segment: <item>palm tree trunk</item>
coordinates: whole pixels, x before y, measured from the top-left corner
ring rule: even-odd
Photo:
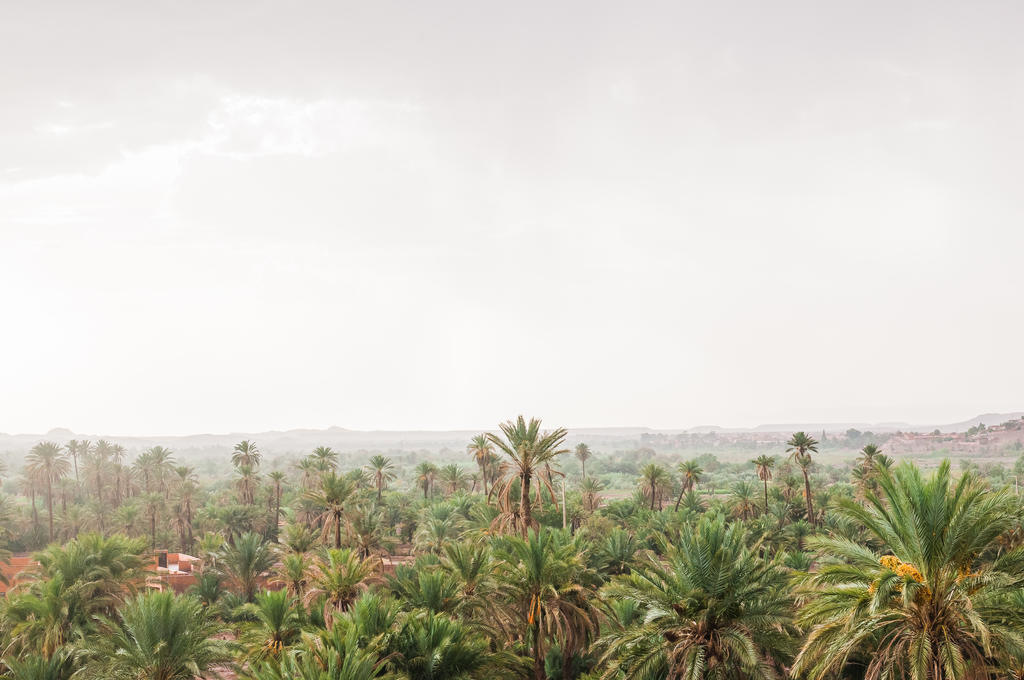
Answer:
[[[582,476],[583,480],[586,480],[586,473],[585,460],[581,460],[582,472]]]
[[[191,513],[191,505],[190,501],[186,501],[186,515],[187,537],[188,544],[187,545],[187,552],[191,552],[194,540]]]
[[[805,491],[807,511],[808,520],[813,528],[815,525],[815,520],[813,512],[813,508],[810,483],[808,473],[806,467],[802,468],[805,484]]]
[[[53,515],[52,492],[52,477],[47,470],[47,498],[48,512],[49,534],[49,539],[51,543],[53,540]]]
[[[275,541],[277,540],[279,533],[280,511],[281,492],[279,484],[275,491],[275,511],[274,534]]]
[[[651,495],[651,499],[650,510],[654,512],[655,506],[655,501],[656,489],[653,480],[650,487]]]
[[[769,513],[768,512],[768,498],[767,481],[767,477],[763,478],[764,486],[764,494],[765,504],[764,502],[765,514]]]
[[[340,550],[341,535],[340,530],[341,516],[341,512],[335,514],[335,548]]]
[[[546,680],[546,675],[544,665],[544,659],[543,650],[540,639],[540,621],[538,616],[535,620],[532,627],[533,631],[533,638],[534,674],[535,680]]]
[[[528,536],[529,529],[532,525],[532,513],[529,495],[530,491],[531,475],[529,471],[523,471],[520,476],[521,487],[520,492],[520,512],[522,524],[522,534],[524,538]]]

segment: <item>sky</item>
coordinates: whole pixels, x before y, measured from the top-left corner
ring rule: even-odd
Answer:
[[[935,423],[1024,408],[1021,294],[1024,223],[1024,5],[1018,2],[480,2],[145,2],[8,2],[0,5],[0,431],[174,434],[338,426],[356,429],[473,429],[525,413],[554,426],[750,426],[765,422],[892,421]]]

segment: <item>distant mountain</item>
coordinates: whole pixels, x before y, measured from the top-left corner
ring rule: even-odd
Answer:
[[[462,449],[473,435],[481,430],[419,431],[359,431],[333,426],[325,429],[308,428],[250,433],[238,432],[215,434],[210,433],[173,436],[125,436],[77,433],[65,428],[53,428],[45,434],[0,434],[0,451],[25,451],[39,441],[50,440],[63,443],[73,439],[97,440],[103,438],[132,450],[139,450],[159,444],[179,451],[210,452],[228,450],[243,439],[255,440],[264,451],[272,453],[301,452],[325,444],[345,453],[366,449],[387,450],[415,450]],[[913,424],[898,422],[866,423],[861,422],[795,423],[764,424],[751,428],[729,428],[712,425],[705,425],[688,429],[656,429],[644,427],[608,427],[574,428],[569,431],[569,444],[585,440],[593,445],[607,447],[633,445],[643,434],[788,433],[801,430],[813,433],[839,434],[849,429],[886,433],[898,431],[928,432],[938,429],[943,432],[961,432],[979,424],[994,425],[1024,416],[1024,412],[982,414],[961,422],[946,424]]]
[[[996,425],[1007,421],[1024,417],[1024,412],[982,414],[968,420],[949,424],[915,424],[904,422],[880,422],[876,423],[854,422],[814,422],[808,423],[764,424],[751,428],[723,428],[715,426],[704,426],[691,428],[686,432],[697,433],[720,432],[736,433],[747,432],[758,432],[771,433],[804,431],[812,433],[824,431],[828,434],[845,432],[850,429],[880,433],[890,433],[898,431],[911,432],[928,432],[938,429],[943,432],[962,432],[981,423],[988,425]]]

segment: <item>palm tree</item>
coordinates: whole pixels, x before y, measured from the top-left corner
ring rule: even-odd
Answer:
[[[391,640],[388,649],[393,655],[390,663],[399,672],[401,677],[410,680],[443,680],[462,678],[482,677],[482,671],[492,665],[498,654],[491,652],[488,640],[479,634],[474,634],[463,624],[443,614],[429,612],[423,615],[409,617]]]
[[[113,616],[126,597],[141,587],[144,579],[143,543],[120,536],[104,537],[98,534],[83,534],[64,545],[54,544],[34,555],[39,567],[22,575],[23,581],[4,606],[4,640],[10,650],[31,650],[49,656],[64,648],[75,637],[94,631],[99,620]]]
[[[46,486],[49,532],[49,539],[52,543],[54,538],[53,527],[53,482],[57,481],[66,475],[69,470],[69,464],[62,447],[58,444],[53,442],[42,442],[35,445],[26,456],[26,463],[29,470],[39,479],[43,480]]]
[[[331,447],[323,446],[318,446],[312,452],[310,457],[315,462],[318,469],[321,473],[335,470],[337,466],[338,453],[334,451]]]
[[[324,595],[324,618],[328,628],[331,627],[335,613],[347,611],[360,593],[364,591],[371,582],[377,580],[374,562],[370,559],[361,559],[352,549],[327,549],[322,559],[315,564],[311,573],[311,586],[306,595],[307,604]]]
[[[8,670],[0,675],[0,680],[69,680],[75,671],[74,659],[72,654],[64,650],[59,650],[52,655],[28,654],[19,659],[8,656],[3,659],[0,664]]]
[[[123,463],[127,452],[124,446],[117,444],[111,445],[111,460],[114,466],[115,480],[115,507],[120,506],[122,496],[121,477],[123,469]]]
[[[99,439],[93,449],[89,461],[93,472],[96,485],[96,499],[97,515],[100,531],[104,531],[105,507],[103,500],[103,482],[106,472],[106,466],[112,452],[112,446],[107,440]]]
[[[876,465],[884,458],[881,448],[874,444],[867,444],[860,450],[860,455],[855,462],[854,476],[858,486],[858,490],[862,498],[870,491],[877,493],[876,474]]]
[[[503,439],[491,433],[487,434],[488,439],[510,459],[517,473],[520,495],[518,508],[521,534],[525,537],[534,524],[530,502],[531,481],[538,473],[541,467],[548,464],[560,455],[568,451],[562,445],[568,432],[562,427],[549,432],[541,432],[541,420],[532,417],[528,424],[521,414],[515,421],[508,421],[499,426],[504,436]],[[554,498],[554,490],[550,484],[550,476],[541,476],[541,483],[545,484]],[[511,490],[511,482],[507,481],[503,493],[508,507],[507,497]]]
[[[339,627],[321,631],[316,640],[299,648],[302,653],[285,655],[282,659],[257,663],[247,670],[244,677],[248,680],[373,680],[382,676],[381,671],[384,662],[378,659],[376,649],[364,647],[365,639],[355,626]]]
[[[377,502],[381,503],[383,490],[389,481],[393,481],[396,477],[394,470],[394,466],[389,458],[382,455],[376,455],[371,458],[367,467],[377,491]]]
[[[295,466],[301,472],[301,484],[303,489],[313,489],[316,485],[316,481],[320,474],[316,461],[308,456],[301,459]]]
[[[762,455],[750,462],[755,465],[758,477],[764,483],[764,512],[768,514],[768,483],[773,477],[773,471],[776,461],[775,456]]]
[[[586,472],[586,461],[592,457],[592,453],[588,445],[582,442],[577,444],[574,450],[574,454],[581,464],[582,474],[584,481],[587,477]]]
[[[592,513],[601,505],[601,498],[600,493],[604,487],[600,481],[594,478],[586,477],[583,481],[580,489],[582,497],[583,508],[585,512]]]
[[[584,562],[579,545],[567,538],[567,532],[542,529],[538,531],[531,530],[526,538],[510,536],[503,537],[496,552],[500,567],[498,572],[499,588],[508,609],[506,616],[513,624],[524,628],[531,652],[535,680],[546,680],[544,663],[547,638],[556,638],[563,655],[563,669],[571,669],[571,658],[578,652],[586,649],[599,630],[599,616],[590,596],[597,576]]]
[[[245,464],[240,464],[236,466],[236,474],[237,478],[235,483],[238,488],[241,502],[246,505],[253,505],[255,501],[255,492],[258,481],[258,474],[255,467]]]
[[[90,445],[88,441],[80,441],[73,439],[66,444],[67,451],[73,461],[75,477],[75,481],[78,482],[79,478],[78,464],[79,456],[84,456],[88,455],[88,450]]]
[[[650,556],[636,564],[629,575],[616,577],[605,589],[606,598],[631,602],[639,609],[638,616],[621,630],[612,630],[598,644],[604,651],[602,661],[608,664],[604,678],[658,678],[699,680],[706,678],[747,678],[765,680],[776,677],[773,668],[781,668],[787,659],[790,635],[796,632],[789,619],[791,606],[786,590],[786,573],[775,565],[764,560],[746,546],[747,538],[740,523],[727,526],[722,516],[701,519],[694,532],[682,532],[675,546],[667,546],[664,558]]]
[[[741,480],[734,483],[731,490],[731,497],[734,512],[738,514],[741,520],[748,520],[755,512],[754,492],[750,484],[745,480]]]
[[[818,441],[801,431],[794,433],[786,443],[787,451],[800,468],[802,472],[804,480],[807,515],[807,520],[814,526],[815,518],[813,511],[813,502],[809,476],[809,469],[812,463],[811,453],[817,453]]]
[[[649,494],[650,498],[650,510],[655,510],[655,501],[661,497],[658,493],[658,488],[666,482],[668,478],[668,471],[663,467],[654,463],[649,463],[640,471],[641,481],[645,489],[645,494]]]
[[[595,557],[602,568],[602,572],[612,575],[629,573],[640,549],[640,545],[633,534],[620,528],[615,528],[595,550]]]
[[[675,508],[678,512],[684,493],[685,494],[694,489],[699,482],[703,474],[703,470],[696,460],[691,460],[679,464],[678,468],[682,481],[682,487]]]
[[[162,496],[157,492],[144,494],[141,499],[145,506],[146,513],[150,521],[151,549],[156,550],[156,533],[157,517],[163,507],[163,501]]]
[[[461,466],[454,464],[448,464],[440,470],[440,479],[444,486],[444,491],[446,495],[450,495],[459,490],[465,489],[468,482],[468,478]]]
[[[159,680],[191,680],[206,673],[213,666],[230,660],[230,649],[225,642],[215,637],[222,627],[213,620],[198,599],[188,596],[177,596],[172,592],[148,592],[131,600],[120,610],[120,622],[110,634],[100,637],[96,664],[86,672],[86,676],[119,680],[134,680],[140,678]]]
[[[994,677],[1000,663],[1011,668],[1019,663],[1024,624],[1024,600],[1020,595],[1024,580],[1024,548],[1018,547],[997,557],[1000,536],[1019,524],[1011,491],[988,492],[973,472],[952,480],[948,460],[926,479],[916,467],[908,464],[879,472],[880,495],[869,492],[866,507],[846,498],[839,501],[839,514],[865,527],[869,540],[854,541],[837,537],[821,538],[812,543],[816,550],[835,559],[820,565],[809,577],[812,598],[800,615],[809,632],[792,671],[794,675],[816,680],[843,675],[847,666],[858,665],[864,677],[905,677],[935,680]]]
[[[355,492],[355,486],[352,481],[345,477],[339,477],[333,471],[321,477],[319,490],[307,493],[307,497],[323,509],[318,521],[322,527],[322,535],[327,537],[333,528],[334,534],[334,548],[341,548],[341,527],[344,516],[346,502]]]
[[[247,606],[247,611],[256,618],[244,631],[242,640],[249,649],[247,657],[250,662],[259,662],[269,659],[281,659],[285,648],[299,641],[302,631],[302,617],[294,599],[285,589],[278,591],[265,591],[257,595],[254,602]]]
[[[437,467],[432,463],[424,461],[418,464],[415,470],[417,484],[423,488],[424,499],[427,499],[430,491],[432,491],[433,483],[438,471]]]
[[[237,594],[247,602],[252,602],[258,589],[260,577],[272,567],[275,559],[268,543],[258,533],[248,532],[235,537],[234,541],[224,544],[220,552],[218,563],[220,567],[227,575],[236,589]]]
[[[307,557],[301,553],[290,552],[281,557],[281,564],[277,571],[275,582],[284,586],[284,590],[294,597],[301,600],[305,595],[309,582],[308,574],[310,563]]]
[[[193,497],[197,489],[195,478],[192,468],[185,466],[179,466],[176,470],[179,476],[179,480],[177,484],[178,500],[178,511],[176,515],[176,523],[178,527],[180,544],[185,552],[191,552],[192,546],[194,542],[192,510]]]
[[[488,467],[487,463],[494,452],[493,446],[488,439],[486,434],[481,434],[473,437],[472,441],[467,446],[467,452],[473,457],[474,461],[480,469],[483,482],[484,492],[484,496],[488,495],[487,485],[488,483]]]
[[[19,484],[21,492],[29,498],[32,515],[32,524],[34,529],[38,527],[38,510],[36,502],[36,495],[39,483],[38,477],[30,470],[27,469],[22,471],[22,477]]]
[[[251,468],[257,468],[262,460],[262,456],[257,445],[253,442],[249,440],[244,440],[236,444],[233,449],[231,457],[232,463],[235,467],[247,466]]]
[[[283,471],[273,471],[268,474],[268,479],[270,479],[273,485],[274,514],[273,529],[272,534],[273,540],[277,540],[279,532],[281,509],[282,488],[287,476]]]

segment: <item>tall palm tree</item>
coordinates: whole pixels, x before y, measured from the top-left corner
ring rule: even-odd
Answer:
[[[424,499],[428,499],[428,494],[432,491],[434,480],[438,472],[438,468],[432,463],[424,461],[418,464],[415,469],[417,485],[421,486],[423,490]]]
[[[49,532],[49,539],[52,543],[54,538],[53,527],[53,483],[66,475],[69,470],[69,464],[63,449],[59,444],[52,442],[40,442],[34,446],[26,456],[26,462],[27,466],[37,478],[45,482],[47,499]]]
[[[650,508],[653,512],[655,508],[655,503],[660,497],[658,490],[668,479],[668,471],[660,465],[653,463],[649,463],[641,469],[640,475],[642,484],[644,485],[645,493],[650,495]]]
[[[864,498],[869,490],[877,493],[876,474],[876,466],[883,457],[881,448],[874,444],[867,444],[861,449],[860,454],[855,462],[855,472],[854,476],[861,497]]]
[[[396,478],[394,471],[394,466],[389,458],[382,455],[375,455],[370,460],[367,469],[372,476],[374,485],[377,490],[377,502],[381,503],[383,490],[388,483]]]
[[[254,467],[246,464],[240,464],[236,466],[235,474],[237,478],[235,483],[238,489],[241,502],[246,505],[253,505],[255,501],[255,492],[258,481],[258,473]]]
[[[786,451],[800,468],[803,475],[804,481],[807,515],[807,521],[814,525],[816,520],[813,511],[813,502],[809,476],[809,469],[812,463],[811,453],[817,453],[818,441],[801,431],[793,434],[786,444]]]
[[[163,499],[159,493],[153,492],[142,495],[141,500],[145,507],[146,513],[149,519],[151,540],[150,545],[151,549],[156,550],[156,534],[157,518],[164,506]]]
[[[519,484],[519,504],[518,509],[521,533],[525,538],[530,527],[534,526],[530,498],[531,482],[538,473],[541,467],[549,463],[568,450],[562,447],[568,431],[562,427],[549,432],[541,432],[541,419],[531,418],[528,424],[521,414],[515,421],[510,420],[500,425],[503,438],[491,433],[487,434],[488,439],[503,453],[509,458],[516,471]],[[542,476],[540,482],[547,486],[552,496],[556,496],[550,484],[550,476]],[[507,497],[511,490],[511,483],[506,481],[503,495]]]
[[[258,589],[260,580],[264,572],[268,571],[273,565],[275,558],[269,544],[258,533],[248,532],[235,537],[233,542],[224,544],[219,554],[218,565],[227,575],[236,589],[237,594],[247,602],[252,602]]]
[[[696,460],[690,460],[679,464],[678,469],[682,482],[680,494],[674,510],[678,511],[684,495],[693,490],[699,482],[703,474],[703,470]]]
[[[484,495],[488,496],[488,467],[487,463],[494,452],[493,446],[488,439],[486,434],[480,434],[473,437],[472,441],[467,446],[467,452],[473,457],[474,461],[480,469],[483,482],[484,491]]]
[[[331,447],[325,446],[318,446],[312,452],[310,457],[316,464],[321,473],[336,470],[337,466],[338,453],[334,451]]]
[[[179,479],[176,484],[178,499],[178,510],[176,514],[176,522],[178,526],[180,543],[184,552],[190,552],[194,543],[193,526],[193,498],[197,489],[196,478],[190,467],[186,466],[178,466],[176,470]]]
[[[236,444],[233,449],[231,457],[232,463],[235,467],[247,466],[254,468],[258,467],[262,459],[262,455],[254,441],[244,440]]]
[[[191,596],[177,596],[172,592],[148,592],[131,600],[120,610],[120,621],[109,635],[99,637],[98,661],[84,674],[92,677],[129,680],[144,678],[156,680],[191,680],[197,676],[202,676],[212,667],[231,659],[230,649],[226,643],[215,636],[221,628],[199,601]]]
[[[926,479],[917,468],[908,464],[879,472],[880,495],[869,492],[866,507],[846,498],[839,501],[839,514],[865,527],[868,540],[852,540],[836,537],[813,539],[812,547],[833,558],[821,564],[807,579],[812,598],[800,615],[809,632],[793,668],[793,675],[815,680],[839,676],[855,665],[864,677],[913,678],[932,680],[957,680],[963,678],[988,678],[1005,675],[999,669],[1018,667],[1024,630],[1024,600],[1020,595],[1024,582],[1024,548],[1019,547],[998,556],[1000,536],[1019,524],[1012,491],[989,492],[972,472],[953,481],[948,460]]]
[[[21,491],[29,500],[32,516],[32,525],[34,529],[38,528],[38,510],[36,502],[36,494],[39,487],[40,481],[36,474],[32,470],[24,469],[19,485]]]
[[[112,444],[110,447],[110,457],[114,472],[115,481],[114,504],[115,508],[121,504],[121,476],[124,458],[126,454],[126,450],[124,446],[119,444]]]
[[[755,465],[758,477],[764,483],[764,512],[768,514],[768,483],[773,477],[773,471],[776,461],[775,456],[762,455],[750,462]]]
[[[89,460],[93,473],[96,486],[96,508],[100,531],[104,531],[105,513],[106,508],[103,499],[103,493],[104,479],[106,475],[108,462],[112,452],[112,444],[104,439],[99,439],[93,448]]]
[[[320,474],[316,461],[310,457],[306,456],[293,465],[301,474],[301,484],[302,488],[308,490],[315,487]]]
[[[319,519],[323,535],[327,536],[333,528],[334,534],[334,548],[341,548],[341,527],[344,516],[346,503],[355,492],[355,485],[345,477],[340,477],[332,472],[323,476],[320,481],[320,489],[306,493],[307,497],[323,509]]]
[[[582,477],[585,481],[587,477],[586,472],[586,461],[592,457],[592,453],[589,447],[586,443],[580,442],[582,443],[577,444],[574,450],[574,454],[581,464]]]
[[[267,475],[273,486],[274,515],[272,537],[276,541],[279,533],[279,529],[281,512],[281,504],[283,484],[286,480],[286,474],[282,471],[272,471]]]
[[[88,455],[89,441],[80,441],[73,439],[66,444],[66,449],[73,462],[75,477],[75,481],[79,482],[79,476],[78,463],[79,457]]]
[[[633,566],[630,574],[616,577],[604,590],[607,598],[635,603],[639,615],[621,630],[611,630],[599,643],[607,669],[603,677],[687,679],[691,680],[744,678],[766,680],[777,677],[772,668],[781,668],[788,659],[790,636],[797,632],[790,621],[791,603],[786,591],[787,576],[782,569],[766,561],[747,547],[747,538],[740,523],[727,526],[722,516],[702,519],[693,532],[681,532],[675,545],[667,546],[664,558],[649,556]]]

